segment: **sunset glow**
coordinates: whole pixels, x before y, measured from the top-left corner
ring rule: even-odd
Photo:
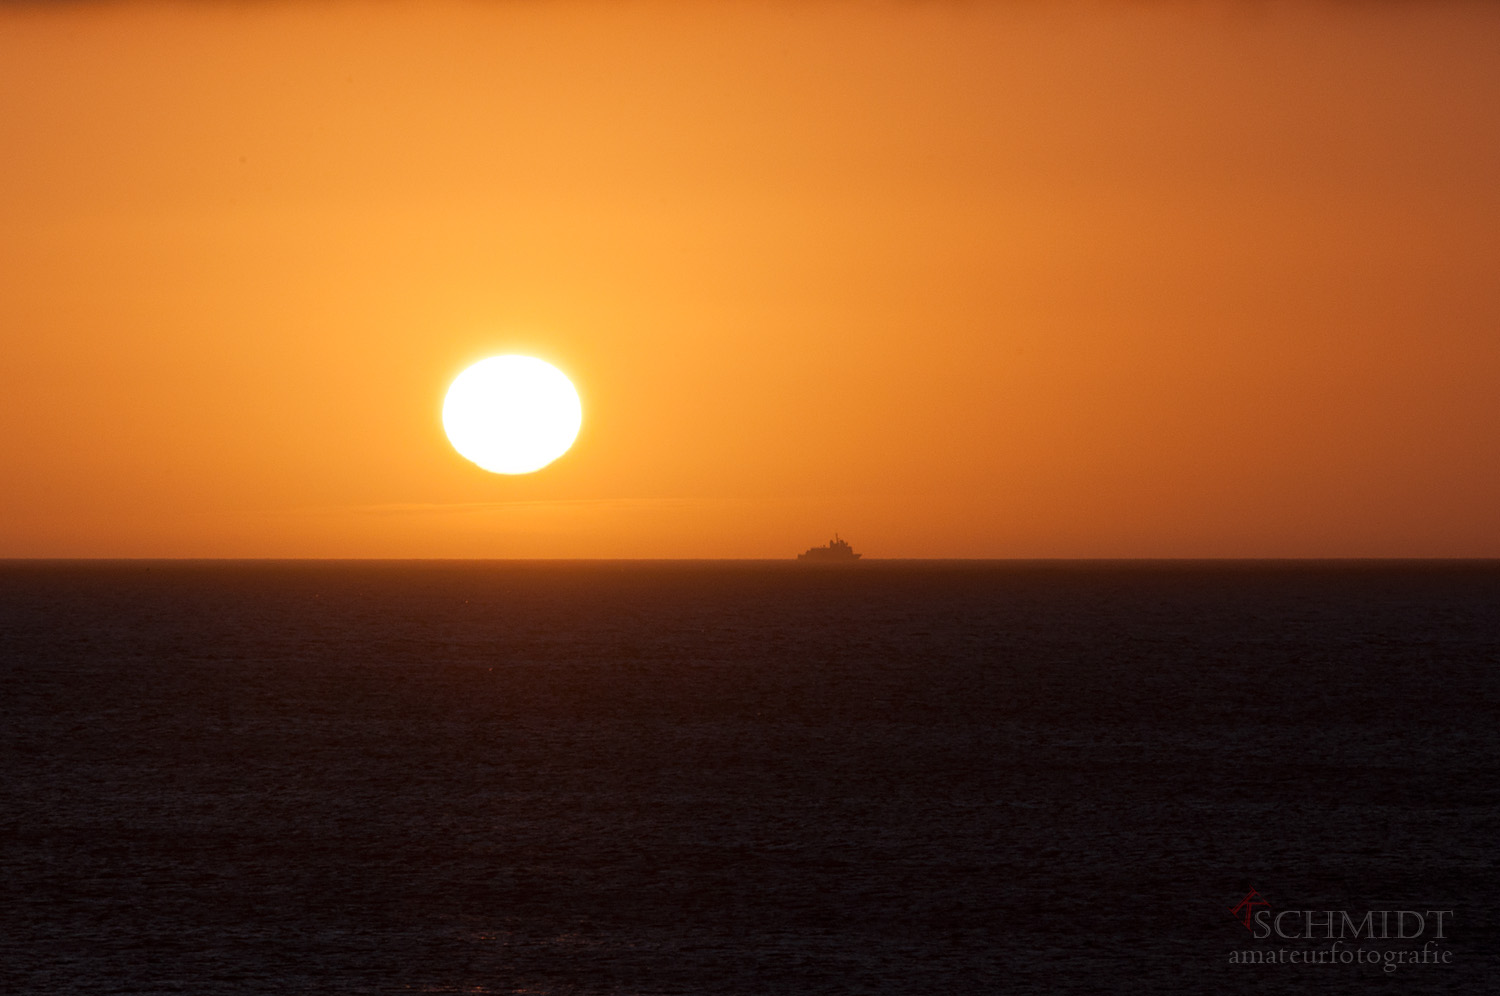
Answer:
[[[1500,128],[1500,4],[568,3],[0,4],[0,93],[8,153],[0,159],[0,327],[8,371],[0,400],[0,556],[787,557],[840,531],[870,557],[1500,556],[1500,334]],[[585,393],[588,445],[534,475],[484,474],[453,453],[436,412],[462,366],[500,352],[555,358]]]

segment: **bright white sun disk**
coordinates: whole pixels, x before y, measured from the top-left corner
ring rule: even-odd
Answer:
[[[581,405],[578,394],[566,376],[554,366],[536,358],[513,354],[487,358],[467,368],[454,380],[446,395],[442,415],[444,430],[459,454],[486,470],[506,474],[523,474],[539,470],[568,451],[581,427]]]

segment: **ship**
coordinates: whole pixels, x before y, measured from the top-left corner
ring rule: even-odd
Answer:
[[[849,543],[836,535],[827,545],[812,548],[798,555],[797,560],[828,563],[851,563],[859,559],[862,555],[853,551]]]

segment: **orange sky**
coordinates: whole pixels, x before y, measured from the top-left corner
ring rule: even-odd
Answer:
[[[1500,556],[1500,5],[1417,4],[609,3],[0,5],[0,556],[778,557],[843,533],[871,557]],[[451,451],[438,418],[446,383],[469,362],[502,351],[541,355],[572,376],[586,406],[582,436],[564,459],[531,477],[490,476]]]

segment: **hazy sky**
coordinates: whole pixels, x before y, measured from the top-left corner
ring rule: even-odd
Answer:
[[[871,556],[1500,556],[1500,4],[635,3],[0,4],[0,556],[788,556],[839,531]],[[563,460],[529,478],[488,475],[451,451],[438,418],[446,384],[471,361],[503,351],[538,354],[572,376],[586,408],[582,436]]]

